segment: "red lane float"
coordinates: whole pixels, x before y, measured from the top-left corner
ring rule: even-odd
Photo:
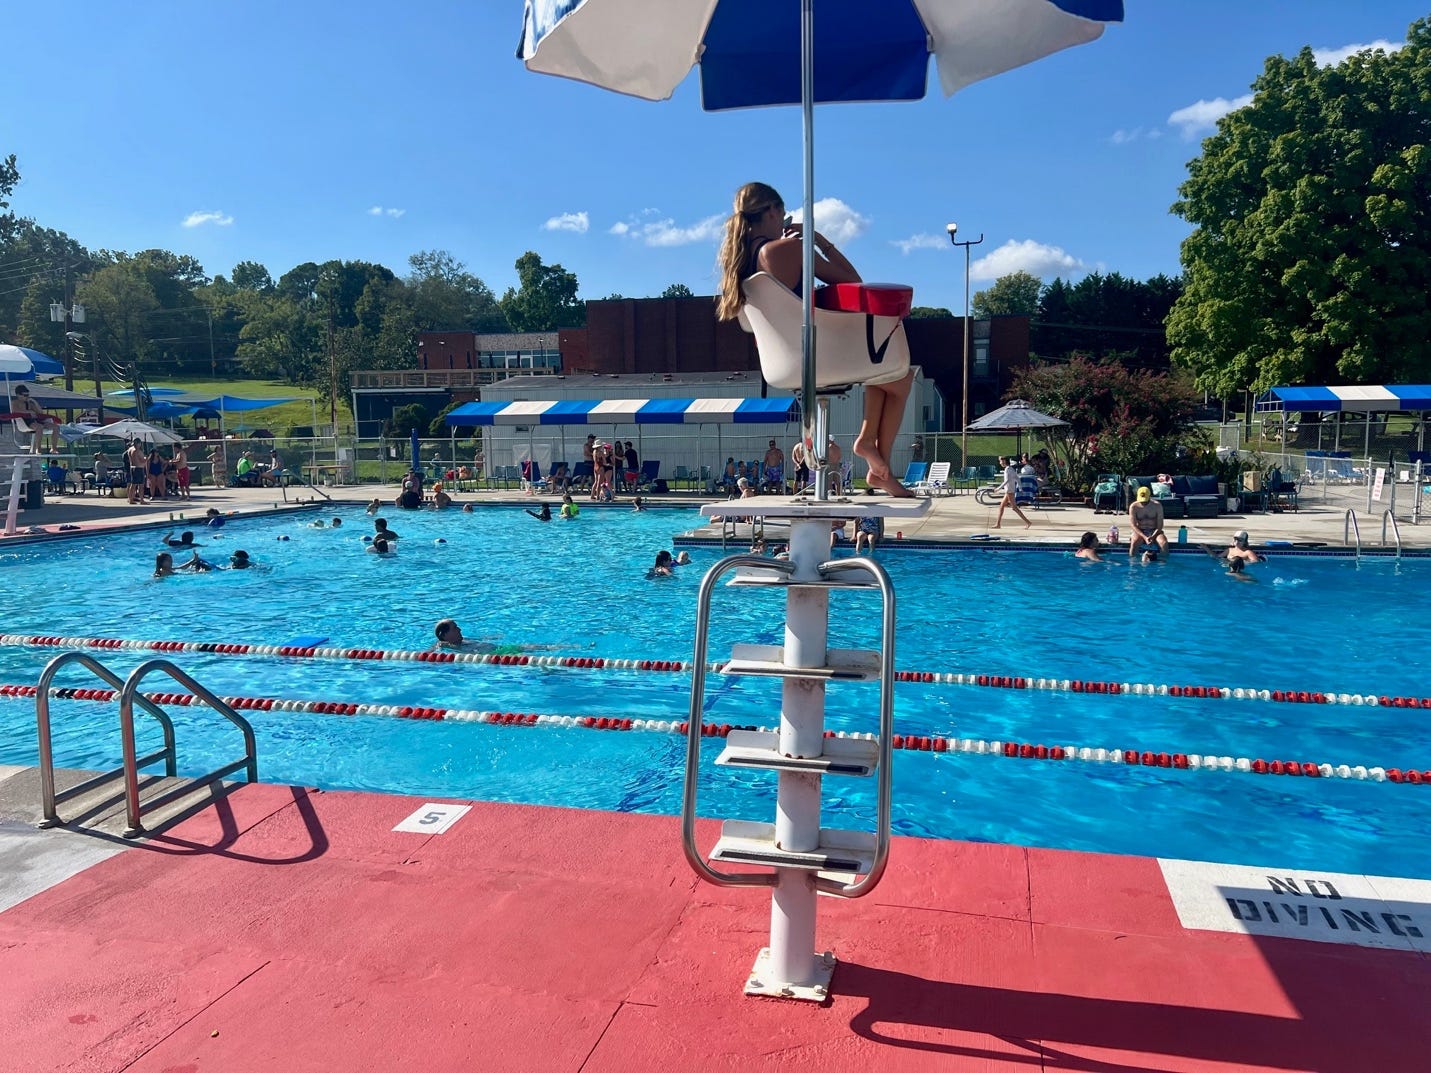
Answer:
[[[1420,786],[1431,785],[1431,769],[1318,763],[1306,760],[1271,760],[1132,749],[1115,749],[895,734],[891,746],[908,751],[976,754],[1037,761],[1109,763],[1184,771],[1214,771],[1313,778],[1334,778]],[[221,700],[237,710],[287,711],[346,716],[365,715],[432,721],[464,721],[506,726],[576,727],[599,730],[688,733],[688,722],[640,719],[621,716],[566,716],[551,714],[478,711],[432,707],[364,704],[345,701],[301,700],[261,697],[226,697]],[[56,687],[49,690],[53,698],[112,702],[118,695],[113,689]],[[156,704],[202,705],[202,701],[188,693],[155,692],[142,695]],[[755,726],[703,723],[702,736],[725,739],[733,730],[758,730]],[[0,684],[0,697],[33,698],[38,688],[20,684]],[[871,739],[873,735],[826,731],[826,737]]]
[[[591,670],[630,670],[663,673],[685,673],[692,668],[690,661],[484,653],[437,650],[382,650],[358,648],[277,646],[165,640],[135,641],[106,638],[66,637],[41,635],[0,634],[0,646],[124,649],[248,656],[276,656],[302,659],[385,660]],[[1008,689],[1029,689],[1101,695],[1165,696],[1199,699],[1243,699],[1295,704],[1331,704],[1431,709],[1431,698],[1395,697],[1370,693],[1329,692],[1206,685],[1111,682],[1020,676],[954,673],[917,670],[896,670],[895,681]],[[720,663],[711,663],[710,670],[720,670]]]

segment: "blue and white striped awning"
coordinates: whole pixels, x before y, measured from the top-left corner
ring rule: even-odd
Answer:
[[[798,421],[799,405],[791,398],[636,399],[493,402],[471,402],[455,408],[446,415],[448,427],[556,425],[699,424],[781,424]]]
[[[1431,385],[1350,385],[1340,386],[1274,387],[1258,399],[1257,409],[1261,411],[1335,412],[1340,411],[1370,412],[1431,410]]]

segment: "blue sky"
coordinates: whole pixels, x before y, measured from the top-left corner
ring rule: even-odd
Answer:
[[[667,103],[647,103],[525,70],[514,56],[520,28],[521,0],[431,0],[409,5],[354,0],[253,0],[244,4],[10,4],[6,14],[7,87],[0,111],[0,154],[16,152],[23,177],[11,207],[96,249],[166,248],[196,256],[210,274],[227,274],[239,260],[259,260],[277,276],[299,262],[335,258],[376,261],[404,275],[412,251],[448,249],[499,294],[515,282],[514,260],[528,249],[577,273],[583,298],[655,295],[673,282],[712,294],[718,230],[736,187],[754,177],[773,183],[793,205],[801,194],[799,109],[702,113],[695,75]],[[1270,54],[1400,41],[1426,5],[1399,0],[1127,0],[1127,18],[1096,41],[943,98],[931,73],[931,97],[918,103],[826,106],[816,110],[816,224],[839,242],[867,279],[912,283],[918,303],[963,309],[963,254],[949,247],[944,224],[957,220],[962,238],[986,237],[973,251],[973,289],[1017,268],[1048,278],[1114,270],[1135,278],[1176,272],[1185,225],[1167,211],[1215,116],[1236,105]]]

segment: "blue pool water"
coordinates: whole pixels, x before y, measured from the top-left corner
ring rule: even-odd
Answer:
[[[722,553],[700,548],[671,581],[643,580],[655,552],[699,520],[694,511],[585,510],[576,522],[541,524],[514,508],[387,517],[403,535],[398,557],[383,561],[362,551],[370,523],[355,507],[338,507],[342,529],[313,529],[295,517],[237,520],[216,535],[199,531],[211,559],[243,546],[260,565],[252,571],[151,579],[157,532],[118,534],[0,551],[0,585],[10,595],[0,632],[276,644],[303,633],[327,636],[334,647],[428,648],[437,618],[455,616],[469,636],[611,657],[689,660],[698,578]],[[1285,557],[1254,567],[1256,584],[1232,582],[1205,556],[1177,556],[1163,565],[1083,564],[1062,553],[891,550],[881,555],[900,596],[897,667],[941,672],[1419,696],[1430,693],[1421,670],[1431,625],[1415,614],[1431,565]],[[895,816],[900,833],[1430,878],[1431,790],[1420,787],[922,753],[896,755]],[[265,781],[664,813],[679,809],[684,740],[669,733],[620,734],[275,712],[252,713]],[[907,734],[1431,769],[1429,714],[1420,710],[984,689],[970,686],[899,683],[896,729]],[[690,680],[677,674],[183,655],[174,661],[220,694],[672,720],[685,718]],[[114,705],[54,701],[56,761],[65,766],[111,767],[119,757]],[[710,649],[717,658],[734,642],[780,643],[783,605],[777,594],[725,589],[718,592]],[[770,819],[775,778],[715,768],[715,740],[701,774],[703,814]],[[777,683],[711,677],[705,716],[716,723],[774,725],[779,713]],[[174,708],[183,770],[195,774],[231,759],[237,744],[204,709]],[[877,615],[870,595],[834,593],[830,643],[852,648],[872,644]],[[33,704],[0,698],[0,763],[34,763]],[[872,685],[831,685],[827,698],[831,729],[873,731],[877,692]],[[54,650],[0,647],[0,682],[33,684]],[[829,806],[873,815],[872,781],[827,779]],[[117,651],[101,655],[121,675],[151,653]],[[59,684],[91,685],[75,668]]]

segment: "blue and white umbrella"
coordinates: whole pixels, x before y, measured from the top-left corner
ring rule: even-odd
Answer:
[[[804,135],[803,221],[814,221],[813,104],[921,99],[925,94],[929,56],[934,56],[944,94],[1101,36],[1106,24],[1123,20],[1123,0],[799,0],[597,0],[526,0],[519,56],[532,71],[566,77],[650,100],[667,100],[696,64],[701,67],[702,106],[707,110],[801,103]],[[814,348],[811,286],[801,293],[804,305],[802,410],[806,439],[810,438],[814,409]],[[803,279],[813,279],[813,226],[803,228]]]
[[[61,362],[43,353],[33,349],[9,344],[0,344],[0,372],[9,380],[33,380],[37,375],[59,375],[64,373],[64,367]]]

